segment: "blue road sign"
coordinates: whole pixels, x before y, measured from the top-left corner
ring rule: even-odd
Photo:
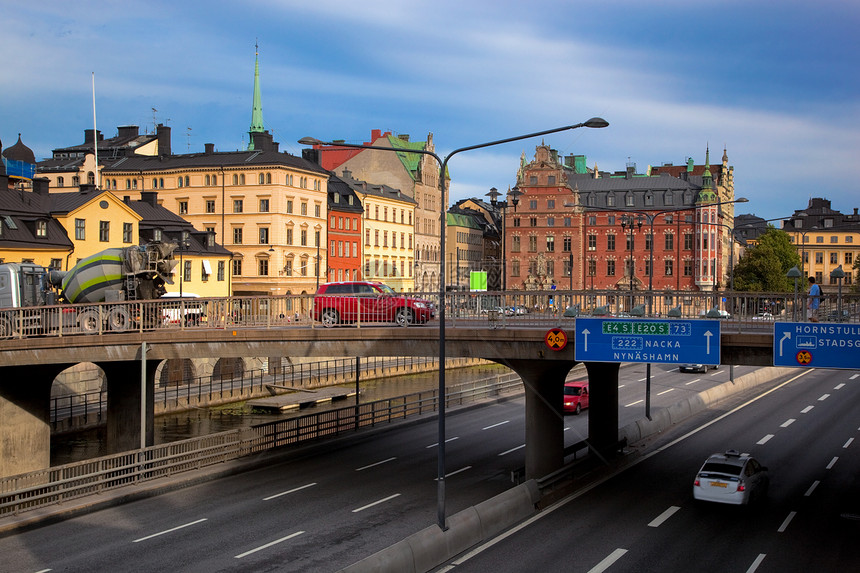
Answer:
[[[795,323],[787,323],[775,322],[774,327],[773,356],[773,366],[849,369],[860,369],[860,324]]]
[[[577,318],[575,326],[575,357],[576,361],[665,363],[669,364],[688,363],[715,365],[720,363],[720,322],[716,320],[659,320],[628,318]]]

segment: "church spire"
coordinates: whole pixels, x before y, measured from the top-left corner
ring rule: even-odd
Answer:
[[[254,83],[253,94],[252,117],[249,133],[250,137],[249,150],[255,149],[254,142],[254,133],[264,133],[260,86],[259,77],[258,44],[255,42],[255,62]]]
[[[705,168],[702,177],[702,188],[698,195],[697,204],[708,203],[716,201],[717,197],[713,187],[713,179],[710,171],[709,152],[709,145],[706,148],[706,155]]]

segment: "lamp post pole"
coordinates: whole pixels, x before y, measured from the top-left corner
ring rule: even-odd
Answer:
[[[507,208],[512,206],[515,212],[519,201],[519,196],[523,194],[521,193],[516,185],[513,189],[509,188],[504,201],[498,201],[498,197],[502,194],[493,186],[486,195],[490,197],[490,201],[493,208],[501,209],[502,213],[501,222],[501,254],[500,258],[501,266],[501,290],[505,292],[506,288],[506,212]]]
[[[452,157],[462,152],[474,150],[584,127],[595,128],[603,128],[609,125],[607,121],[597,116],[584,122],[532,133],[459,148],[452,151],[442,159],[434,152],[422,149],[412,149],[407,152],[431,156],[440,164],[439,181],[441,195],[440,232],[440,250],[442,254],[440,265],[439,303],[439,364],[438,401],[439,413],[438,417],[437,476],[437,524],[443,531],[447,529],[445,511],[445,366],[446,357],[445,346],[446,321],[445,289],[445,251],[447,202],[446,197],[446,182],[447,164]],[[379,146],[343,143],[325,142],[309,137],[304,137],[297,142],[303,145],[325,145],[363,149],[375,149],[390,152],[403,152],[399,149]]]

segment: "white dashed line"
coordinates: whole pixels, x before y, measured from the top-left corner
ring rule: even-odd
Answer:
[[[468,470],[472,468],[472,466],[466,466],[464,467],[449,473],[445,475],[446,478]],[[439,477],[435,478],[434,477],[434,481],[438,481]]]
[[[834,390],[838,390],[844,387],[846,385],[843,383],[841,383],[834,387]]]
[[[486,430],[498,427],[509,423],[508,419],[505,421],[501,422],[482,428],[482,430]]]
[[[780,427],[785,428],[789,426],[797,420],[793,419],[788,419],[783,424],[782,423]]]
[[[833,468],[838,459],[838,457],[833,457],[832,459],[826,467],[827,470],[829,470]]]
[[[401,495],[400,492],[366,505],[353,510],[352,509],[352,513],[357,513],[380,504],[391,500]]]
[[[233,557],[239,559],[277,544],[282,542],[293,538],[303,534],[305,531],[299,531],[289,535],[256,548],[240,554]]]
[[[843,449],[848,448],[850,445],[854,440],[854,438],[849,438],[843,446]]]
[[[625,407],[630,407],[641,403],[645,401],[643,400],[639,400],[632,403],[625,405]]]
[[[268,501],[284,495],[286,495],[311,487],[317,485],[315,482],[301,486],[264,498],[263,499],[264,501]]]
[[[812,410],[815,407],[811,405],[809,406],[808,406],[802,410],[801,409],[801,413],[805,414]]]
[[[656,518],[649,523],[648,524],[649,527],[658,527],[681,508],[677,506],[671,506]]]
[[[498,456],[503,456],[523,448],[525,447],[525,443],[521,445],[503,452],[498,454]]]
[[[657,394],[658,396],[666,394],[675,390],[674,388],[671,388]]]
[[[431,448],[438,447],[439,443],[437,442],[427,446],[426,447],[425,449],[429,449]],[[458,437],[453,437],[446,440],[445,439],[445,443],[449,443],[450,442],[458,439]]]
[[[823,401],[830,397],[830,394],[824,394],[817,400],[819,401]]]
[[[396,457],[391,457],[389,458],[381,461],[368,465],[358,468],[356,468],[356,472],[365,470],[374,467],[393,461],[397,459]]]
[[[766,556],[766,554],[759,554],[745,573],[754,573],[762,562]]]
[[[809,497],[817,487],[820,483],[820,481],[816,480],[811,485],[804,495],[805,497]]]
[[[690,385],[695,383],[701,381],[700,377],[689,382],[685,383],[685,385]]]
[[[774,436],[773,434],[769,434],[760,439],[757,443],[757,445],[762,445],[766,444],[769,440],[773,438]]]
[[[605,558],[593,568],[587,573],[602,573],[606,570],[619,559],[628,551],[620,548],[613,551],[610,555]]]
[[[173,532],[202,522],[207,521],[206,517],[198,520],[182,525],[163,531],[144,537],[134,540],[133,543],[141,542],[158,536]]]
[[[853,380],[859,377],[860,375],[860,374],[856,374],[856,373],[850,377],[849,380]]]
[[[789,524],[792,520],[796,514],[796,511],[791,511],[778,529],[778,532],[782,533],[786,530]]]

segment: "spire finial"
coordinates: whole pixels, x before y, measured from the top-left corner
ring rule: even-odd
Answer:
[[[262,110],[259,74],[258,43],[255,39],[255,65],[252,110],[252,119],[249,133],[250,137],[249,150],[255,149],[254,144],[254,133],[264,133],[264,128]]]

